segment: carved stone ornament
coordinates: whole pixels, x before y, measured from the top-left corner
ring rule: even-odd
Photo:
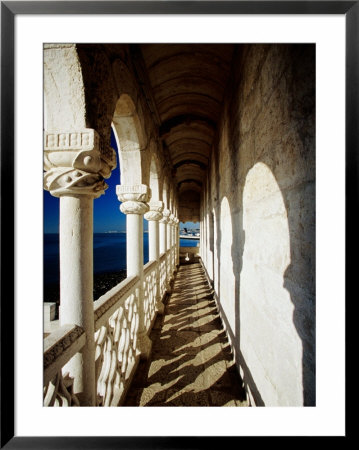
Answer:
[[[145,214],[148,210],[149,208],[147,204],[142,202],[136,201],[125,201],[120,205],[120,209],[122,213],[127,214],[137,214],[141,215]]]
[[[68,326],[68,331],[58,340],[51,346],[44,351],[44,359],[43,361],[44,369],[46,369],[58,359],[65,351],[69,347],[84,333],[84,329],[82,327],[75,325],[71,325],[73,326]]]
[[[166,223],[164,224],[168,223],[170,214],[171,214],[169,210],[168,209],[164,209],[162,213],[163,217],[160,221],[162,223]]]
[[[150,209],[144,216],[146,220],[151,221],[158,221],[163,217],[162,213],[164,205],[162,201],[152,201],[148,204]]]
[[[142,215],[150,209],[146,203],[150,199],[151,193],[150,188],[146,185],[140,184],[138,185],[116,185],[116,193],[120,202],[124,202],[120,206],[120,210],[125,214],[140,214]]]
[[[129,201],[140,202],[145,203],[149,201],[151,196],[151,190],[147,185],[142,184],[138,185],[116,185],[116,193],[120,202],[125,202]]]
[[[175,223],[175,217],[172,213],[169,217],[169,222],[167,222],[171,225],[174,225]]]
[[[112,148],[101,141],[99,136],[95,130],[91,129],[84,129],[86,130],[67,132],[45,132],[44,155],[44,166],[45,172],[44,179],[44,187],[53,195],[57,197],[64,195],[89,195],[95,198],[99,197],[107,187],[103,178],[107,178],[111,175],[111,171],[116,167],[116,156],[115,152]]]

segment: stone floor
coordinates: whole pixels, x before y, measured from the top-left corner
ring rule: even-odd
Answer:
[[[174,284],[172,293],[166,301],[164,316],[158,316],[150,335],[153,345],[151,359],[140,363],[127,397],[124,406],[247,406],[241,380],[234,365],[229,345],[218,314],[211,290],[207,282],[201,265],[197,261],[180,265]]]

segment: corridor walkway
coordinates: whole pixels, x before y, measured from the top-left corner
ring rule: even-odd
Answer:
[[[172,293],[166,301],[164,316],[158,316],[150,335],[153,345],[151,359],[140,363],[125,402],[124,406],[247,406],[241,380],[234,366],[229,345],[224,332],[212,294],[201,265],[196,261],[180,265],[174,284]]]

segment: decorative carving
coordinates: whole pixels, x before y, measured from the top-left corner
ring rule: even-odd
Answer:
[[[157,284],[157,261],[153,261],[146,264],[144,268],[144,276],[143,287],[144,297],[143,295],[144,303],[144,319],[146,332],[149,332],[156,313]]]
[[[150,210],[145,214],[145,219],[148,220],[158,220],[162,219],[163,202],[159,201],[153,201],[149,203]]]
[[[110,290],[96,301],[94,307],[95,329],[96,332],[100,326],[100,320],[106,313],[108,311],[118,303],[122,301],[125,296],[129,295],[131,291],[136,285],[139,280],[140,279],[134,276],[127,278]],[[120,304],[117,305],[120,307]]]
[[[137,214],[142,215],[147,212],[149,208],[146,203],[150,198],[151,195],[149,187],[146,185],[140,184],[142,185],[116,185],[116,191],[117,195],[120,202],[124,202],[120,206],[120,210],[125,214]]]
[[[116,185],[116,193],[120,202],[125,202],[130,201],[146,203],[150,200],[151,194],[150,188],[146,185],[141,184],[139,185]]]
[[[162,201],[151,201],[149,204],[150,211],[145,214],[145,219],[149,221],[159,221],[162,217],[162,213],[164,205]]]
[[[106,324],[96,331],[95,336],[95,356],[98,402],[98,406],[118,406],[123,399],[123,394],[128,386],[139,356],[138,345],[138,326],[139,322],[138,311],[138,299],[137,292],[132,292],[126,297],[122,297],[120,306],[111,316]]]
[[[149,208],[147,204],[145,203],[140,202],[136,201],[126,201],[120,205],[120,209],[122,213],[127,214],[137,214],[141,215],[145,214],[148,210]]]
[[[160,296],[161,300],[162,300],[166,292],[167,281],[166,262],[166,253],[163,253],[160,257]]]
[[[86,130],[67,132],[46,132],[44,147],[45,189],[49,190],[51,194],[58,197],[64,195],[90,195],[94,197],[99,197],[107,187],[102,178],[108,178],[113,170],[116,166],[116,155],[113,149],[108,145],[101,141],[99,136],[95,130],[91,129]]]
[[[63,378],[61,370],[56,374],[54,379],[49,382],[47,386],[44,387],[44,406],[66,407],[75,406],[80,406],[79,400],[73,391],[73,378],[71,378],[67,372]]]
[[[97,198],[102,195],[108,186],[100,175],[85,172],[78,169],[70,169],[65,167],[52,169],[45,173],[44,182],[45,187],[53,196],[58,197],[65,195],[89,195]]]
[[[145,214],[144,216],[147,221],[159,221],[162,217],[162,213],[161,213],[154,211],[150,211],[146,213]]]
[[[164,203],[161,201],[151,200],[149,203],[150,209],[151,211],[162,212],[164,208]]]
[[[46,370],[56,359],[60,357],[63,352],[68,348],[84,333],[84,329],[79,326],[72,325],[70,331],[63,336],[59,339],[44,352],[44,370]]]
[[[162,223],[166,223],[164,224],[168,223],[170,214],[170,211],[168,209],[164,209],[162,213],[163,217],[160,221]]]

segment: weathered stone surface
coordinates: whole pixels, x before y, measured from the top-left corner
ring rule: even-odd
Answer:
[[[222,315],[233,344],[238,366],[243,370],[246,385],[257,405],[315,405],[315,152],[315,50],[313,45],[248,45],[243,47],[233,66],[215,146],[212,151],[208,179],[203,196],[203,211],[213,211],[213,231],[207,222],[201,254],[222,309]]]

